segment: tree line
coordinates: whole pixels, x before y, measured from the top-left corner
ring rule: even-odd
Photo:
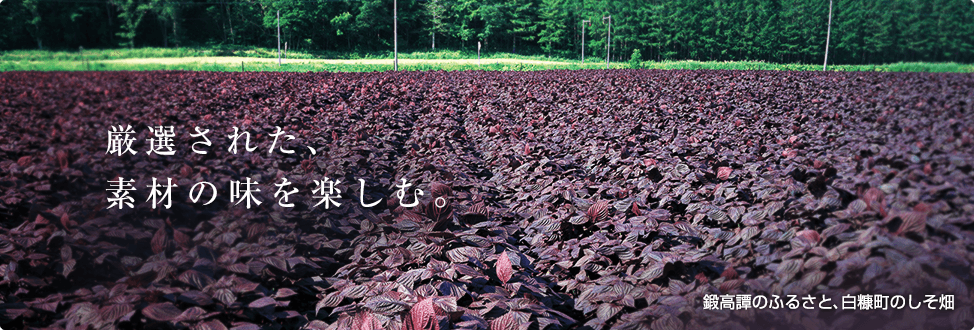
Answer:
[[[475,50],[479,41],[485,52],[504,52],[578,58],[582,49],[583,29],[586,58],[604,60],[611,15],[611,59],[627,61],[635,50],[646,60],[759,60],[782,63],[821,63],[825,52],[829,0],[629,0],[399,0],[398,11],[399,51]],[[380,52],[392,50],[393,0],[6,0],[0,3],[0,49],[59,49],[133,47],[275,46],[279,13],[282,39],[291,48],[305,51]],[[969,0],[836,0],[833,4],[832,30],[829,54],[831,64],[859,64],[907,61],[935,61],[974,62],[974,3]]]

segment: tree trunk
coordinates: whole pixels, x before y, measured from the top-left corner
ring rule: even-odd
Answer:
[[[110,2],[106,1],[106,12],[108,20],[108,29],[106,29],[106,30],[108,34],[108,40],[107,40],[109,44],[112,44],[113,36],[113,32],[112,34],[113,29],[113,25],[111,9]]]
[[[174,44],[175,47],[179,47],[181,45],[180,38],[178,33],[179,27],[179,17],[178,8],[173,8],[173,24],[172,24]]]
[[[225,4],[225,8],[227,15],[230,32],[230,36],[231,44],[235,44],[234,32],[233,29],[232,20],[232,16],[229,10],[229,4]]]
[[[168,48],[168,38],[167,34],[168,32],[165,26],[166,25],[164,21],[165,20],[160,19],[160,25],[163,38],[163,46],[164,48]]]
[[[34,36],[37,42],[39,51],[43,49],[42,39],[40,32],[39,24],[41,20],[38,9],[36,9],[40,6],[35,4],[30,10],[32,15],[34,19],[32,23],[34,30]]]
[[[111,2],[106,2],[106,16],[107,14],[109,28],[113,25],[112,18],[110,3]]]

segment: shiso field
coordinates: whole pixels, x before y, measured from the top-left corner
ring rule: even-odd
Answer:
[[[974,74],[735,71],[585,70],[522,72],[248,73],[184,72],[0,72],[0,324],[4,328],[128,329],[132,328],[269,329],[695,329],[699,328],[968,329],[973,326],[974,244]],[[854,311],[818,308],[823,296],[840,306],[843,295],[909,295],[914,306],[929,295],[953,295],[953,310],[927,306]],[[704,297],[711,294],[816,298],[815,308],[704,309]],[[174,127],[173,155],[148,154],[158,126]],[[109,133],[120,125],[132,127],[132,153],[112,153]],[[338,180],[339,206],[317,205],[316,189],[324,179]],[[151,179],[172,179],[171,207],[152,204]],[[132,179],[132,207],[112,205],[112,180]],[[231,201],[233,180],[257,182],[253,206]],[[195,203],[191,188],[199,182],[212,182],[217,194],[211,205],[209,189]],[[250,152],[241,137],[235,153],[229,152],[235,127],[250,134]],[[401,201],[396,193],[404,178],[412,187]],[[401,207],[412,202],[415,187],[423,190],[416,207]]]

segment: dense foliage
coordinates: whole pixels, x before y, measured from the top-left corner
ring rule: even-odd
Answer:
[[[422,51],[434,49],[474,50],[480,41],[485,51],[556,55],[578,59],[582,46],[582,21],[592,21],[585,29],[586,54],[592,61],[605,60],[607,26],[602,17],[612,15],[612,59],[625,62],[638,49],[647,60],[759,60],[781,63],[821,63],[825,49],[829,1],[779,0],[728,1],[724,0],[611,0],[589,1],[547,0],[404,0],[398,2],[399,46],[402,50]],[[108,48],[123,46],[165,46],[226,45],[276,47],[276,25],[279,10],[283,40],[292,49],[307,51],[371,52],[392,50],[392,0],[337,1],[333,0],[7,0],[0,4],[0,20],[6,28],[0,31],[0,49],[49,48],[53,49]],[[834,4],[830,57],[835,64],[887,63],[905,61],[937,61],[974,62],[974,4],[968,0],[893,0],[889,1],[837,0]]]
[[[0,324],[5,329],[52,325],[58,328],[268,328],[407,329],[675,329],[760,323],[785,328],[971,328],[974,227],[972,137],[974,133],[974,77],[968,74],[715,71],[592,70],[528,72],[422,72],[347,74],[158,72],[0,73],[0,259]],[[956,310],[898,309],[864,311],[776,310],[709,311],[702,308],[704,294],[735,294],[840,296],[844,294],[953,294]],[[176,155],[147,154],[150,125],[174,125]],[[248,209],[229,200],[229,182],[246,178],[259,182],[259,206]],[[109,179],[135,178],[134,209],[109,208]],[[313,182],[326,177],[340,180],[341,207],[314,207]],[[133,125],[136,154],[108,154],[109,126]],[[152,208],[147,187],[152,177],[175,178],[171,208]],[[426,191],[415,208],[402,208],[394,191],[401,178]],[[190,186],[202,180],[216,184],[220,193],[212,205],[191,202]],[[231,153],[227,137],[237,127],[250,132],[255,151]],[[275,126],[296,137],[283,145],[296,153],[268,152]],[[288,199],[294,208],[281,207],[274,185],[284,178],[300,190]],[[364,201],[384,200],[372,209],[360,206],[358,178],[368,183]],[[204,139],[189,136],[196,126],[209,131],[210,146],[195,146]]]

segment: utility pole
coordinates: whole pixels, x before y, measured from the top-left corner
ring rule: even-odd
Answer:
[[[611,14],[610,16],[604,17],[603,18],[603,24],[607,19],[608,21],[607,40],[606,61],[606,69],[609,69],[610,50],[611,40]]]
[[[827,71],[827,63],[828,53],[830,38],[831,20],[832,14],[832,6],[833,2],[834,1],[830,0],[829,13],[828,22],[827,37],[827,41],[825,51],[825,59],[823,65],[823,71]]]
[[[398,39],[397,30],[397,2],[398,1],[394,0],[394,70],[398,72],[398,47],[397,43]]]
[[[584,58],[585,52],[584,54],[585,42],[585,31],[586,23],[591,24],[591,20],[583,20],[582,23],[583,23],[582,36],[582,40],[581,59],[583,65],[584,63]]]
[[[280,32],[280,19],[279,10],[277,10],[277,42],[279,66],[281,65],[281,51]]]

